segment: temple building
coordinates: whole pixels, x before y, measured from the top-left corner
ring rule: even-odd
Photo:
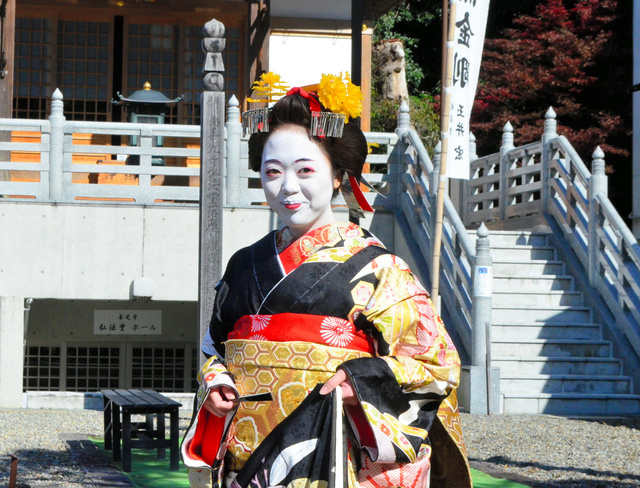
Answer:
[[[3,392],[1,406],[42,406],[37,393],[59,392],[83,394],[106,388],[150,387],[165,392],[192,392],[198,360],[198,189],[200,101],[204,55],[202,45],[204,24],[214,18],[225,25],[224,72],[226,99],[234,95],[243,111],[253,83],[264,71],[277,70],[291,86],[318,83],[321,73],[351,72],[354,82],[360,82],[366,97],[370,92],[370,58],[373,20],[400,2],[367,0],[271,0],[10,0],[3,2],[2,74],[0,85],[0,146],[0,189],[0,388]],[[130,148],[144,146],[144,134],[126,135],[127,128],[114,128],[112,123],[133,122],[131,102],[145,86],[161,101],[167,101],[156,121],[176,126],[176,132],[147,138],[148,147],[164,146],[169,154],[150,158],[149,170],[145,170],[144,153]],[[226,232],[223,258],[277,225],[266,209],[229,208],[231,227],[244,224],[256,234]],[[104,124],[105,129],[71,127],[64,137],[65,155],[59,158],[60,195],[54,197],[54,145],[60,141],[44,128],[55,112],[67,122]],[[112,171],[119,165],[137,164],[146,175]],[[169,169],[168,175],[153,175],[157,164]],[[112,170],[91,173],[93,165],[104,165]],[[152,197],[166,185],[169,197]],[[363,128],[368,124],[366,99]],[[138,199],[145,191],[149,200]],[[72,197],[66,191],[81,192]]]

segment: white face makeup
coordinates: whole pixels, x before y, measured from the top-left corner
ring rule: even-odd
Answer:
[[[339,185],[339,181],[335,178],[328,158],[317,144],[311,140],[303,128],[293,125],[288,125],[277,130],[268,138],[263,151],[261,169],[261,179],[267,202],[278,215],[283,223],[288,226],[293,234],[298,237],[311,230],[335,221],[331,206],[333,192]]]

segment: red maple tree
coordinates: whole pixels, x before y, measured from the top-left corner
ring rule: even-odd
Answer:
[[[545,112],[551,105],[557,114],[558,133],[566,136],[588,165],[593,151],[599,145],[606,152],[608,165],[617,171],[623,159],[629,159],[631,115],[631,96],[628,92],[631,82],[629,64],[631,56],[625,46],[626,39],[620,40],[620,28],[627,22],[625,10],[617,0],[543,0],[537,7],[534,14],[521,16],[513,20],[513,26],[504,30],[501,38],[486,40],[476,100],[474,107],[471,127],[478,140],[479,155],[494,152],[499,146],[502,129],[508,120],[514,127],[516,145],[536,141],[542,136]]]

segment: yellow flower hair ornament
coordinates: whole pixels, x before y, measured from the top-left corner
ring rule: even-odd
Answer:
[[[254,92],[258,98],[249,98],[248,102],[259,102],[268,103],[277,101],[276,97],[296,94],[302,96],[308,100],[311,116],[310,132],[312,136],[321,138],[328,137],[342,137],[344,125],[351,118],[356,118],[361,115],[363,97],[359,87],[352,83],[349,73],[336,75],[323,74],[319,84],[302,88],[296,87],[288,90],[286,85],[277,74],[269,72],[261,75],[260,79],[253,86]],[[251,134],[257,132],[268,132],[271,108],[259,108],[246,111],[242,116],[242,121],[245,134]]]
[[[348,123],[350,117],[355,118],[361,116],[362,108],[363,96],[360,88],[351,82],[351,78],[348,72],[343,76],[342,71],[339,75],[323,74],[317,90],[319,100],[323,106],[332,112],[344,114],[346,118],[345,122]]]
[[[248,98],[248,102],[263,102],[268,103],[277,101],[281,97],[285,95],[289,89],[289,87],[286,82],[282,81],[280,75],[272,72],[262,73],[259,80],[255,82],[252,88],[257,98],[256,99]]]

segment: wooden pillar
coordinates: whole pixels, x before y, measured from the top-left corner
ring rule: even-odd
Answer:
[[[205,24],[203,46],[205,52],[204,77],[204,91],[202,95],[201,134],[200,212],[199,306],[199,338],[201,343],[207,332],[212,317],[216,283],[220,280],[222,272],[222,247],[224,160],[224,115],[225,99],[223,74],[224,70],[221,52],[225,47],[225,28],[223,24],[213,19]],[[201,365],[204,358],[200,355]]]
[[[0,73],[0,118],[11,118],[12,114],[13,87],[14,79],[14,49],[15,27],[15,0],[0,0],[0,6],[3,7],[0,11],[3,15],[3,33],[2,46],[4,53],[0,52],[0,58],[6,60],[6,65],[1,67],[2,73]],[[0,65],[4,63],[0,60]]]
[[[246,70],[248,75],[245,79],[245,92],[250,94],[254,81],[256,81],[260,74],[269,70],[269,48],[270,26],[270,0],[264,0],[255,2],[248,2],[248,52]]]
[[[640,241],[640,0],[633,0],[633,57],[632,64],[633,68],[632,107],[632,122],[633,126],[632,135],[632,212],[630,217],[632,221],[632,230],[636,239]]]
[[[12,118],[12,112],[13,89],[14,73],[14,60],[15,16],[15,0],[0,0],[0,12],[2,16],[3,33],[2,40],[2,50],[0,50],[0,118]],[[11,172],[0,170],[0,181],[9,181]],[[0,135],[0,141],[10,141],[11,134],[3,131]],[[10,160],[10,154],[4,153],[0,153],[0,160],[6,161]]]
[[[362,55],[361,78],[361,82],[360,86],[363,94],[363,110],[361,116],[361,129],[366,132],[371,130],[370,118],[371,116],[371,88],[372,44],[373,30],[371,27],[367,27],[367,29],[362,31]]]
[[[362,81],[362,27],[364,15],[364,11],[363,0],[352,0],[351,5],[351,68],[352,82],[356,85],[360,86]]]

